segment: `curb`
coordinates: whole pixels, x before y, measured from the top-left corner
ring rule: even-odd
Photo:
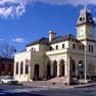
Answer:
[[[50,86],[46,85],[38,85],[40,86],[36,85],[28,84],[23,84],[24,86],[31,87],[38,87],[47,88],[51,88],[64,89],[68,89],[79,88],[92,87],[96,86],[96,83],[90,83],[86,84],[83,84],[79,85],[81,84],[77,85],[68,85],[70,86],[64,85],[66,86],[60,85],[62,86],[58,85],[53,86],[55,85],[48,85]]]

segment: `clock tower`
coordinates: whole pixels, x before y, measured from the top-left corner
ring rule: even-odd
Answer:
[[[91,13],[86,7],[80,11],[80,14],[78,18],[76,26],[77,28],[77,39],[82,40],[94,40],[94,32],[93,34],[94,30],[95,24]]]

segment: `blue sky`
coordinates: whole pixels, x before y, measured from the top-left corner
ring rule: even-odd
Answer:
[[[74,0],[76,2],[71,2],[73,0],[68,0],[69,2],[65,2],[66,0],[51,0],[46,1],[42,0],[35,0],[40,2],[38,2],[38,3],[33,0],[32,1],[34,2],[29,2],[29,0],[26,0],[27,2],[24,2],[25,0],[20,0],[21,2],[14,2],[12,2],[17,0],[15,0],[5,0],[0,1],[0,44],[5,43],[9,43],[10,45],[14,45],[18,51],[24,49],[26,44],[35,40],[42,37],[48,37],[48,31],[51,30],[56,32],[58,36],[59,35],[63,35],[68,34],[70,33],[74,35],[76,34],[76,30],[75,25],[80,11],[83,7],[84,3],[83,1],[85,0],[79,0],[83,2],[81,2]],[[90,2],[85,2],[89,4],[94,4],[94,6],[92,5],[88,7],[92,10],[93,16],[95,19],[95,13],[96,13],[94,8],[96,7],[95,4],[96,2],[93,0],[93,3],[92,0],[87,0]],[[9,3],[10,2],[12,3]]]

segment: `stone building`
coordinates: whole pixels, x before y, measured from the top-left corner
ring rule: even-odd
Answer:
[[[95,25],[91,12],[87,9],[85,8],[81,10],[76,24],[77,32],[76,37],[70,34],[69,34],[65,36],[56,36],[56,33],[51,31],[49,31],[49,38],[46,38],[44,37],[31,43],[27,45],[26,46],[26,50],[22,52],[16,53],[14,59],[15,59],[14,68],[14,77],[15,79],[20,81],[20,82],[24,81],[43,80],[49,80],[53,78],[57,78],[52,80],[54,80],[58,79],[60,81],[61,79],[59,78],[63,78],[62,80],[68,84],[72,83],[73,82],[73,78],[75,77],[79,79],[81,78],[86,80],[90,78],[96,77],[96,69],[95,71],[96,65],[96,42],[94,36],[94,29]]]

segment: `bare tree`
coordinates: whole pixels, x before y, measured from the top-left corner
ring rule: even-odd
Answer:
[[[6,58],[12,58],[14,54],[15,51],[16,53],[16,51],[15,47],[8,44],[2,44],[0,47],[0,53],[1,57]]]

